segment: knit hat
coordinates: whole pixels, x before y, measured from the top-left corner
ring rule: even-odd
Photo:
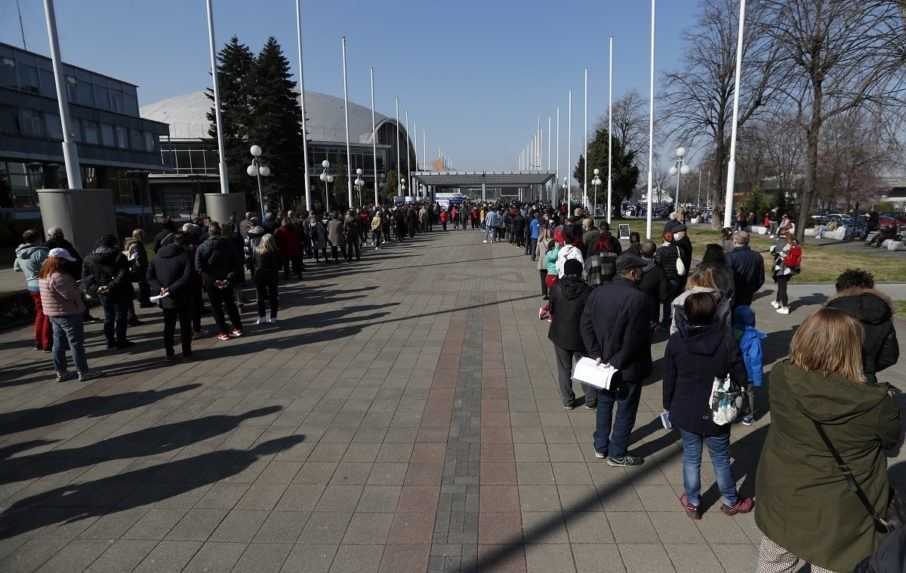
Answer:
[[[564,276],[581,276],[583,270],[583,266],[581,262],[575,259],[570,259],[565,262],[564,267]]]

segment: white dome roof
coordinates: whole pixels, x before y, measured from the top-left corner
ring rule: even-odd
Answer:
[[[177,139],[205,139],[209,137],[209,124],[206,116],[213,104],[202,90],[188,94],[174,97],[140,107],[140,115],[144,118],[169,124],[170,137]],[[342,98],[316,92],[306,91],[306,107],[308,138],[313,141],[345,143],[344,107]],[[349,102],[349,125],[351,142],[370,143],[372,134],[372,124],[370,108]],[[394,120],[376,112],[375,117],[378,129],[384,121],[394,123]],[[403,133],[405,128],[401,126]]]

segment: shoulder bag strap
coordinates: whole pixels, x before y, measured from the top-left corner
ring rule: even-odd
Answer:
[[[834,459],[838,467],[844,475],[848,483],[848,487],[858,498],[868,514],[870,515],[876,527],[879,531],[884,533],[889,532],[892,528],[890,524],[884,519],[877,515],[871,503],[857,481],[848,465],[833,445],[820,423],[811,420],[822,440]]]

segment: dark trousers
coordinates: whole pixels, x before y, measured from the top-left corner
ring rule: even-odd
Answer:
[[[356,261],[360,260],[360,247],[359,240],[355,238],[351,240],[347,238],[347,241],[345,247],[345,254],[347,261],[351,261],[354,257]]]
[[[320,262],[320,258],[323,257],[324,261],[328,263],[328,257],[327,250],[326,246],[320,248],[316,247],[314,249],[314,255],[316,259],[316,262]]]
[[[302,278],[301,255],[295,256],[287,256],[283,258],[283,267],[284,279],[289,279],[290,275],[290,268],[292,268],[292,273],[301,279]]]
[[[334,262],[339,263],[339,254],[340,250],[338,246],[332,244],[331,247],[331,251],[334,261]],[[326,254],[325,256],[325,260],[327,260]]]
[[[242,330],[240,315],[236,304],[232,285],[229,285],[219,290],[213,283],[207,286],[207,292],[218,331],[221,335],[230,333],[225,322],[224,305],[231,321],[233,329]]]
[[[787,287],[792,275],[778,275],[776,278],[777,289],[776,300],[782,307],[788,307],[789,305]]]
[[[555,356],[557,361],[558,373],[558,384],[562,405],[571,405],[575,400],[575,395],[573,391],[571,375],[573,366],[573,355],[580,359],[581,353],[562,348],[554,344]],[[594,387],[583,385],[585,396],[585,403],[589,406],[594,406],[597,401],[597,393]]]
[[[180,337],[182,353],[185,356],[191,355],[191,343],[192,339],[191,320],[191,310],[189,306],[185,305],[178,308],[167,308],[163,309],[164,323],[164,329],[163,334],[165,351],[168,357],[174,355],[174,345],[175,329],[178,322],[179,325]]]
[[[139,302],[142,307],[148,307],[152,306],[152,305],[149,299],[150,297],[150,284],[146,281],[139,281],[138,284],[139,299],[138,297]]]
[[[623,382],[614,390],[598,390],[598,397],[596,415],[596,430],[594,434],[594,446],[597,451],[614,458],[623,457],[626,453],[629,443],[629,437],[635,423],[641,392],[641,384],[632,382]],[[615,421],[613,417],[614,404],[618,404]]]
[[[536,257],[535,250],[536,252],[537,239],[533,239],[529,238],[526,243],[526,249],[525,254],[531,255],[532,260],[535,261]]]
[[[131,300],[127,299],[117,299],[113,297],[101,295],[99,298],[104,311],[104,332],[108,345],[125,342],[126,338],[127,324],[129,310],[131,306]]]
[[[546,268],[539,271],[541,286],[541,293],[544,298],[548,298],[548,290],[546,281],[547,273],[548,275]]]
[[[272,279],[256,278],[257,303],[258,311],[258,318],[265,318],[267,303],[270,303],[270,316],[273,320],[277,318],[278,301],[278,282],[275,275]]]
[[[189,311],[191,319],[193,331],[197,332],[201,332],[201,317],[203,305],[203,295],[201,279],[196,275],[194,275],[191,283],[189,297]]]

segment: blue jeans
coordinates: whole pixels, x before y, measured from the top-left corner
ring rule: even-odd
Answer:
[[[617,390],[598,390],[598,396],[596,414],[596,430],[594,434],[594,444],[595,450],[613,458],[619,458],[625,456],[628,445],[629,437],[635,423],[641,392],[641,385],[633,382],[623,382]],[[617,415],[611,431],[614,403],[618,403]]]
[[[680,429],[683,448],[683,465],[684,487],[689,503],[696,506],[700,505],[700,496],[701,482],[700,473],[703,442],[707,445],[719,488],[725,504],[731,507],[737,503],[738,497],[735,481],[732,476],[729,451],[730,445],[730,433],[714,436],[704,436]]]
[[[131,300],[120,300],[110,296],[103,296],[102,294],[99,298],[104,311],[104,332],[108,345],[125,342],[126,338],[128,312],[131,306]]]
[[[84,339],[83,320],[80,314],[49,317],[53,328],[53,361],[56,372],[61,374],[67,372],[66,353],[67,346],[71,351],[76,368],[78,372],[88,372],[88,367],[86,355],[84,348]]]

